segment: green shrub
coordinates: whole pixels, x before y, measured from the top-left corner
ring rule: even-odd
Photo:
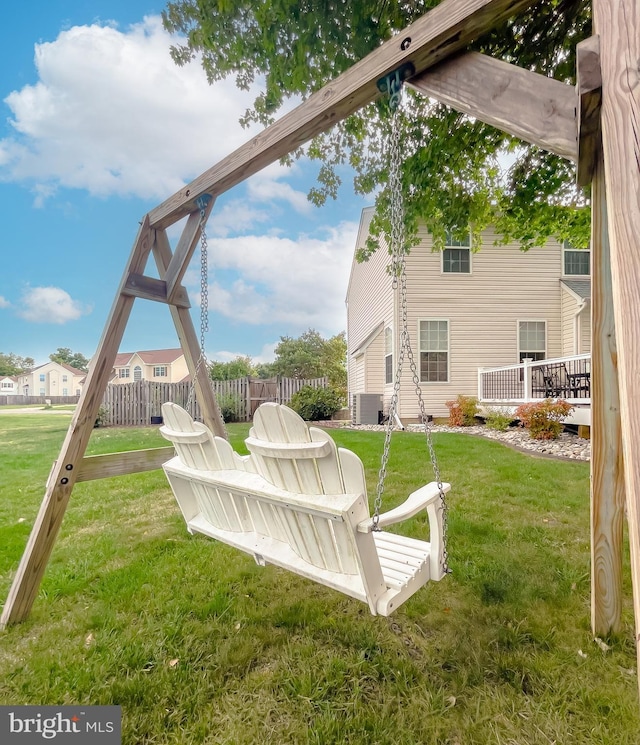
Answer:
[[[455,401],[447,401],[445,403],[449,410],[449,424],[452,426],[472,426],[475,422],[475,417],[479,414],[478,399],[474,397],[466,396],[459,394]]]
[[[342,398],[339,392],[332,388],[314,388],[310,386],[305,386],[292,396],[289,406],[301,416],[305,421],[317,421],[330,419],[342,406]]]
[[[485,419],[487,427],[501,432],[507,430],[516,417],[506,409],[498,408],[487,408],[485,415]]]
[[[521,421],[522,425],[528,429],[532,438],[537,439],[557,439],[562,431],[563,427],[562,421],[575,407],[563,400],[555,401],[548,398],[542,401],[519,406],[515,413],[516,417]]]
[[[110,412],[107,406],[101,405],[98,410],[94,424],[94,428],[105,426],[108,420]]]
[[[217,395],[216,397],[224,422],[234,422],[239,421],[242,407],[242,398],[237,394],[226,393]]]

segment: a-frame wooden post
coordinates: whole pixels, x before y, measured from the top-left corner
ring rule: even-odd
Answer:
[[[143,274],[152,249],[162,278],[173,257],[164,230],[161,235],[150,228],[148,216],[143,221],[126,267],[100,342],[91,363],[83,391],[58,458],[49,475],[44,498],[0,618],[0,627],[23,620],[30,612],[59,531],[75,481],[156,468],[168,457],[167,448],[159,448],[157,454],[145,459],[138,454],[120,454],[97,458],[83,458],[113,368],[116,356],[136,297],[168,303],[191,375],[195,377],[196,392],[204,420],[217,435],[226,436],[223,422],[205,367],[198,365],[200,349],[189,311],[189,303],[183,287],[179,284],[200,235],[201,214],[199,209],[196,217],[188,221],[178,246],[184,266],[178,267],[172,290],[174,298],[169,302],[167,284]],[[206,220],[212,205],[204,211]]]
[[[46,487],[46,492],[7,599],[0,621],[1,626],[23,620],[29,613],[37,593],[67,507],[107,384],[112,372],[115,359],[135,298],[125,292],[126,283],[132,275],[141,275],[146,265],[151,248],[152,232],[147,218],[141,226],[126,267],[125,272],[96,353],[92,360],[82,393],[57,461],[53,464]]]
[[[640,4],[635,0],[593,0],[594,29],[600,39],[600,61],[602,81],[602,107],[601,118],[605,185],[617,351],[625,482],[638,662],[640,669],[640,453],[638,445],[640,441],[640,251],[638,241],[640,229]]]
[[[603,157],[600,149],[597,155],[591,193],[592,223],[591,257],[592,263],[592,313],[591,386],[591,624],[594,636],[605,636],[621,627],[622,605],[623,531],[625,498],[616,343]]]

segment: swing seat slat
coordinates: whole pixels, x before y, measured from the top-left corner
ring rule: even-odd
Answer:
[[[442,507],[438,485],[429,485],[414,492],[403,505],[380,516],[380,525],[393,524],[426,508],[431,540],[424,541],[382,531],[372,531],[362,461],[349,450],[338,448],[326,432],[309,426],[288,407],[267,402],[258,408],[247,444],[250,456],[238,456],[226,440],[216,437],[176,404],[166,403],[162,408],[165,425],[159,431],[176,446],[176,455],[163,466],[190,533],[199,533],[235,547],[253,556],[259,565],[272,564],[294,572],[367,603],[372,614],[388,615],[428,581],[442,579]],[[183,435],[193,433],[191,441]]]

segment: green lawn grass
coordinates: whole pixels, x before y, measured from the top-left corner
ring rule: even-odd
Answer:
[[[76,487],[34,610],[26,622],[0,633],[0,704],[121,704],[124,744],[144,743],[302,743],[403,743],[407,745],[638,745],[640,729],[629,569],[624,567],[624,630],[598,646],[589,632],[589,465],[538,458],[512,451],[498,443],[461,434],[438,434],[434,437],[444,479],[454,484],[449,497],[449,561],[453,575],[420,591],[391,618],[371,617],[365,605],[274,567],[258,568],[250,557],[201,537],[189,537],[161,471],[80,484]],[[3,602],[42,498],[43,487],[70,420],[66,415],[0,415],[0,598]],[[384,509],[390,508],[432,476],[422,435],[400,432],[394,437]],[[165,445],[155,428],[126,429],[104,428],[93,432],[89,453]],[[380,433],[332,429],[336,441],[361,455],[373,495],[383,438]],[[399,528],[410,535],[425,536],[426,522],[420,515]],[[232,442],[240,450],[248,425],[229,425]]]

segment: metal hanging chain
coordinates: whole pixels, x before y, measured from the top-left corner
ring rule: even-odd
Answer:
[[[391,92],[392,126],[389,149],[390,164],[389,169],[390,209],[392,263],[391,268],[393,290],[400,293],[401,323],[401,338],[392,396],[390,401],[382,459],[374,503],[373,530],[380,531],[379,522],[390,451],[391,437],[395,425],[405,354],[408,360],[419,405],[420,418],[424,431],[431,463],[439,492],[443,518],[443,545],[442,568],[444,573],[449,573],[447,548],[448,528],[448,507],[432,438],[432,432],[426,412],[416,362],[411,345],[408,325],[406,259],[404,228],[404,205],[401,178],[401,162],[400,127],[398,111],[401,100],[401,89]]]
[[[208,296],[208,241],[206,233],[206,209],[211,199],[209,195],[205,194],[197,200],[197,204],[200,208],[200,285],[201,289],[200,298],[200,353],[191,383],[186,408],[189,412],[195,395],[196,380],[203,363],[207,367],[207,362],[205,349],[206,335],[209,329]]]

